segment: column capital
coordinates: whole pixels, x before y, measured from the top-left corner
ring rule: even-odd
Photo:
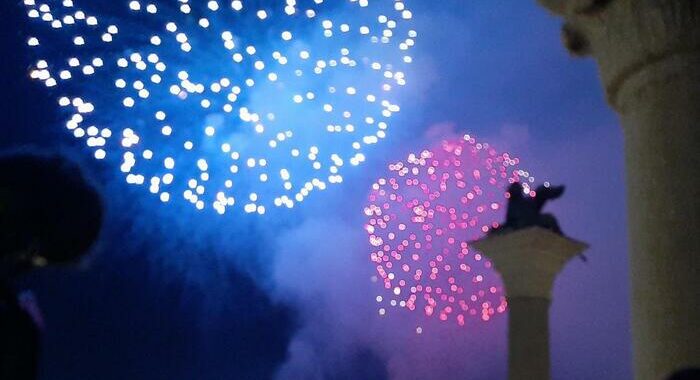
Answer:
[[[609,103],[623,114],[631,107],[628,103],[644,97],[650,85],[667,83],[674,80],[683,80],[693,66],[700,61],[700,2],[693,0],[538,0],[542,5],[566,20],[563,30],[563,42],[572,54],[580,56],[592,56],[598,63]],[[688,55],[693,64],[688,64]]]
[[[495,268],[501,275],[504,281],[506,289],[506,296],[510,298],[517,297],[543,298],[550,300],[554,279],[567,262],[581,253],[588,248],[587,244],[574,240],[539,227],[532,227],[524,229],[492,235],[471,244],[491,260]]]

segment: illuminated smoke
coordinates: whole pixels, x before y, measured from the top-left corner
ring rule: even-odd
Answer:
[[[293,208],[314,192],[342,182],[345,168],[363,163],[367,147],[385,139],[392,115],[400,111],[396,90],[406,84],[406,68],[413,60],[409,53],[418,34],[409,27],[413,15],[403,0],[307,0],[265,1],[259,0],[207,1],[173,0],[85,2],[78,6],[78,0],[23,0],[34,29],[26,44],[38,54],[29,76],[44,83],[58,98],[59,105],[69,114],[65,127],[77,138],[84,141],[98,160],[106,159],[122,171],[127,182],[147,189],[165,203],[182,197],[198,209],[212,208],[222,215],[231,207],[263,215],[271,206]]]
[[[389,164],[389,173],[373,184],[365,214],[368,219],[365,228],[368,234],[371,251],[370,258],[378,273],[373,278],[383,290],[376,296],[379,316],[383,316],[392,311],[415,312],[432,319],[455,322],[464,327],[470,320],[488,321],[496,315],[504,313],[507,305],[502,286],[489,261],[470,246],[470,242],[482,237],[504,219],[508,183],[523,182],[526,193],[532,193],[529,184],[535,180],[528,172],[519,168],[519,159],[498,151],[486,143],[480,143],[468,135],[456,141],[446,141],[436,148],[409,155],[406,161]],[[419,321],[415,333],[423,333],[423,327]]]

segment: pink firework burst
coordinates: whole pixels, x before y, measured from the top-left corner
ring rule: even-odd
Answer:
[[[486,143],[478,142],[467,134],[461,139],[443,142],[436,148],[409,155],[407,160],[390,164],[388,174],[373,184],[365,214],[369,218],[365,228],[369,236],[372,263],[376,266],[377,274],[376,279],[383,289],[376,299],[382,316],[392,309],[413,311],[444,322],[453,321],[463,327],[470,319],[485,321],[505,312],[507,306],[502,285],[490,262],[470,246],[470,242],[482,237],[504,219],[508,185],[514,182],[522,182],[526,192],[533,194],[529,186],[534,180],[527,171],[519,168],[519,159],[498,151]],[[418,327],[416,332],[421,333],[423,328]]]

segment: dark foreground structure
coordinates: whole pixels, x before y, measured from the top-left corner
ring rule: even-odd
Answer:
[[[598,64],[601,78],[609,103],[619,114],[624,131],[627,180],[627,191],[633,346],[635,378],[641,380],[663,379],[682,369],[700,366],[700,262],[697,250],[700,245],[700,178],[700,156],[697,152],[700,141],[700,3],[695,0],[538,0],[548,9],[564,18],[563,40],[570,52],[578,56],[592,56]]]

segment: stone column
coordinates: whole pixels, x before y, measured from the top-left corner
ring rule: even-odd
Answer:
[[[636,379],[658,380],[681,368],[700,365],[700,0],[539,0],[542,4],[565,18],[563,40],[574,55],[590,55],[598,62],[602,81],[610,104],[619,113],[624,130],[627,167],[627,180],[633,348]]]
[[[509,311],[509,380],[546,380],[550,378],[549,323],[549,306],[551,301],[553,284],[558,273],[570,259],[578,255],[587,248],[586,244],[561,236],[543,228],[533,227],[491,236],[472,244],[492,261],[493,265],[503,278]]]

